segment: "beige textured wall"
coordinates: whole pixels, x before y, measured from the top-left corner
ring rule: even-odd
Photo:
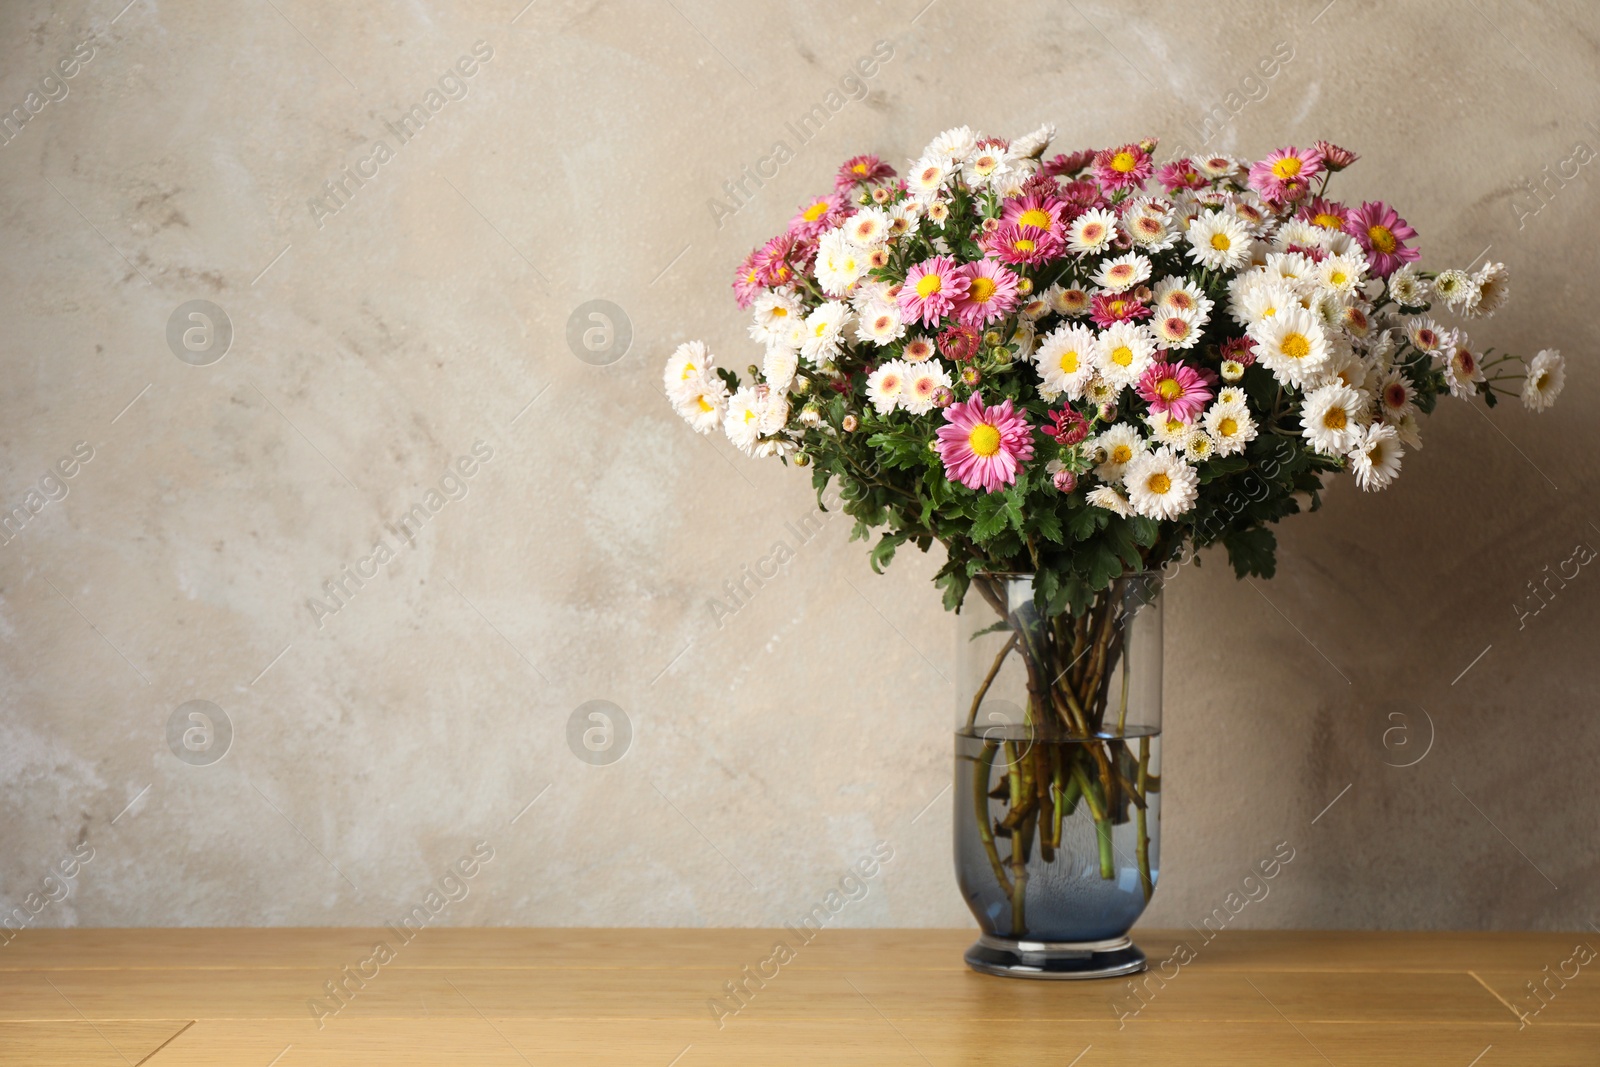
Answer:
[[[928,582],[936,561],[910,555],[876,578],[841,521],[828,523],[749,604],[718,626],[707,603],[814,508],[806,479],[687,432],[658,394],[659,362],[677,341],[703,335],[736,367],[751,353],[726,285],[733,263],[857,150],[902,162],[942,127],[963,122],[1013,135],[1053,119],[1065,149],[1151,134],[1199,148],[1202,115],[1220,106],[1207,146],[1248,154],[1325,135],[1366,155],[1341,189],[1400,204],[1436,269],[1489,253],[1514,269],[1514,306],[1478,334],[1525,351],[1556,344],[1572,357],[1567,395],[1545,418],[1445,403],[1394,491],[1369,498],[1340,483],[1323,514],[1283,526],[1279,577],[1253,589],[1213,562],[1178,579],[1169,594],[1167,838],[1152,923],[1198,922],[1281,840],[1297,857],[1240,926],[1580,927],[1597,916],[1595,649],[1600,578],[1587,569],[1520,630],[1513,603],[1582,541],[1600,548],[1593,377],[1596,204],[1591,172],[1574,164],[1538,199],[1524,186],[1599,140],[1600,19],[1592,5],[1298,0],[1267,5],[1029,3],[976,11],[953,0],[745,5],[728,0],[373,2],[13,2],[0,16],[0,107],[18,105],[83,40],[94,53],[0,152],[1,502],[15,505],[81,440],[94,455],[0,552],[0,904],[20,907],[75,850],[93,857],[31,924],[369,924],[409,910],[480,840],[494,850],[440,922],[509,924],[779,924],[806,910],[881,838],[895,856],[841,924],[966,925],[950,871],[947,796],[953,629]],[[177,759],[166,731],[176,708],[195,699],[222,707],[235,734],[225,758],[205,766]],[[195,367],[168,347],[168,318],[191,299],[221,306],[234,332],[223,359]],[[590,766],[568,744],[569,717],[591,699],[623,708],[633,736],[620,762]],[[633,337],[617,362],[582,362],[566,340],[573,310],[596,298],[622,307]],[[784,127],[826,96],[881,39],[893,54],[806,145]],[[388,128],[481,40],[493,53],[405,144]],[[390,528],[479,443],[490,455],[408,543]],[[396,554],[335,613],[318,618],[306,602],[383,540]],[[783,140],[796,158],[720,221],[708,202]],[[342,205],[308,206],[346,166],[374,174]],[[1286,47],[1293,56],[1272,79],[1251,78],[1256,61]]]

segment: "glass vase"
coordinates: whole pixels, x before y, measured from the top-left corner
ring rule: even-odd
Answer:
[[[1008,976],[1046,978],[1110,977],[1144,970],[1146,958],[1127,935],[1153,895],[1159,869],[1160,747],[1162,672],[1161,577],[1155,571],[1122,576],[1079,614],[1044,615],[1036,605],[1032,574],[975,577],[959,616],[958,720],[955,738],[954,845],[957,882],[983,933],[964,958],[977,971]]]

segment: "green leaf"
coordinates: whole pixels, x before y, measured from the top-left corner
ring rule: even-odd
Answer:
[[[1232,531],[1222,538],[1238,579],[1253,576],[1271,579],[1275,572],[1276,537],[1270,529],[1263,527],[1255,527],[1247,529]]]

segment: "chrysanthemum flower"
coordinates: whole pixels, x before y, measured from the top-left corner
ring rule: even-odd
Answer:
[[[1343,231],[1348,217],[1348,208],[1342,203],[1317,196],[1301,207],[1295,216],[1322,230],[1329,231]]]
[[[1158,181],[1170,194],[1185,188],[1192,189],[1204,188],[1207,184],[1206,178],[1198,172],[1190,158],[1172,160],[1159,169],[1156,175]]]
[[[1452,397],[1469,398],[1477,394],[1477,383],[1485,379],[1478,356],[1469,349],[1466,336],[1457,334],[1445,347],[1445,377]]]
[[[1469,317],[1486,317],[1493,314],[1503,306],[1508,295],[1509,273],[1505,264],[1497,262],[1486,263],[1474,274],[1473,279],[1478,288],[1478,300],[1476,305],[1469,313]]]
[[[1157,307],[1196,315],[1198,324],[1203,326],[1207,321],[1214,305],[1212,300],[1199,288],[1182,276],[1163,278],[1154,288],[1151,298]]]
[[[1163,309],[1150,320],[1150,327],[1162,347],[1173,350],[1186,350],[1197,344],[1201,337],[1198,312]]]
[[[1081,287],[1063,287],[1059,285],[1053,285],[1045,292],[1051,306],[1057,313],[1068,316],[1076,316],[1082,314],[1091,307],[1091,296]]]
[[[1007,264],[1036,266],[1061,256],[1064,248],[1060,237],[1048,230],[1018,223],[1002,222],[994,231],[985,235],[983,242],[985,250]]]
[[[1481,298],[1481,291],[1474,277],[1459,269],[1448,269],[1438,273],[1433,282],[1434,291],[1456,314],[1468,315],[1475,309]]]
[[[1547,349],[1539,352],[1527,365],[1527,374],[1521,393],[1521,399],[1526,409],[1540,413],[1552,406],[1564,385],[1564,358],[1557,350]]]
[[[679,413],[698,434],[707,434],[720,423],[727,403],[728,393],[726,385],[712,373],[692,379],[681,392],[675,407]]]
[[[1001,221],[1046,230],[1059,235],[1064,229],[1063,215],[1064,203],[1057,197],[1045,195],[1027,195],[1008,199],[1003,204]]]
[[[1103,260],[1092,279],[1109,292],[1121,293],[1149,279],[1151,272],[1151,261],[1137,252],[1129,252],[1122,255]]]
[[[1345,169],[1361,157],[1356,153],[1327,141],[1318,139],[1313,147],[1321,156],[1324,163],[1328,170],[1335,172]]]
[[[1365,202],[1358,208],[1350,209],[1347,215],[1345,231],[1353,237],[1367,253],[1367,258],[1375,276],[1386,278],[1404,264],[1421,258],[1419,250],[1405,244],[1417,234],[1393,209],[1383,202]]]
[[[980,334],[974,329],[968,326],[957,324],[949,327],[938,335],[938,346],[941,353],[958,363],[970,360],[977,352],[981,342]]]
[[[1095,332],[1082,324],[1062,324],[1047,335],[1034,357],[1041,382],[1041,391],[1059,395],[1063,393],[1072,399],[1081,398],[1083,388],[1096,371],[1095,360]]]
[[[1302,435],[1316,451],[1328,455],[1342,455],[1350,449],[1363,429],[1358,420],[1363,403],[1359,392],[1340,382],[1334,382],[1317,388],[1306,395],[1301,410]]]
[[[1079,254],[1097,253],[1110,248],[1117,235],[1116,215],[1108,209],[1093,208],[1084,212],[1071,222],[1067,231],[1067,247],[1069,251]]]
[[[1422,278],[1410,266],[1403,266],[1392,273],[1388,279],[1388,292],[1390,297],[1402,306],[1410,308],[1420,308],[1429,303],[1431,288],[1427,280]]]
[[[1097,477],[1108,483],[1115,483],[1121,480],[1129,464],[1148,449],[1148,442],[1141,436],[1136,428],[1126,423],[1117,423],[1088,441],[1086,447],[1090,454],[1100,459],[1094,471]]]
[[[898,299],[908,322],[920,322],[931,326],[952,311],[957,300],[964,296],[968,287],[968,281],[958,262],[949,256],[936,255],[911,267]]]
[[[1135,322],[1149,318],[1153,310],[1133,293],[1113,293],[1101,292],[1094,294],[1090,302],[1090,318],[1098,327],[1107,328],[1118,322]]]
[[[1301,389],[1316,379],[1330,358],[1330,348],[1324,329],[1307,310],[1296,305],[1278,310],[1275,314],[1250,326],[1250,335],[1256,343],[1256,359],[1271,371],[1281,384]]]
[[[755,260],[760,250],[753,250],[744,258],[736,269],[733,284],[737,305],[742,309],[749,308],[756,298],[764,289],[759,271],[755,268]]]
[[[845,205],[845,198],[840,194],[834,193],[814,198],[803,204],[789,224],[788,231],[790,235],[801,238],[811,238],[836,225]]]
[[[937,406],[941,394],[950,392],[953,382],[947,370],[936,360],[910,365],[905,372],[905,384],[902,402],[907,411],[915,415],[925,414]]]
[[[1198,474],[1172,447],[1164,447],[1137,457],[1130,465],[1124,476],[1130,505],[1135,513],[1152,519],[1171,520],[1185,513],[1193,507],[1198,494]]]
[[[1248,443],[1257,436],[1257,427],[1245,403],[1224,404],[1218,403],[1212,406],[1204,416],[1203,425],[1214,441],[1217,455],[1226,456],[1242,452]]]
[[[1393,424],[1398,423],[1416,411],[1413,401],[1415,389],[1409,380],[1398,368],[1390,368],[1385,374],[1379,385],[1377,396],[1378,408],[1383,422]]]
[[[760,436],[760,428],[764,403],[754,388],[746,386],[738,390],[728,399],[722,422],[726,436],[734,445],[747,454],[751,454]]]
[[[1096,360],[1101,376],[1117,387],[1131,386],[1137,381],[1152,361],[1156,345],[1149,331],[1141,325],[1127,322],[1118,322],[1109,327],[1097,339]]]
[[[1228,338],[1220,347],[1220,354],[1223,359],[1237,362],[1243,367],[1250,367],[1255,361],[1255,347],[1253,341],[1247,336]]]
[[[907,361],[913,363],[922,363],[932,358],[935,352],[934,342],[924,335],[918,334],[907,339],[903,348],[903,358]]]
[[[1251,166],[1249,173],[1249,185],[1269,201],[1282,201],[1296,199],[1292,194],[1296,188],[1303,189],[1310,180],[1322,172],[1324,166],[1321,154],[1315,149],[1305,149],[1290,146],[1275,150]]]
[[[1042,431],[1061,445],[1070,446],[1082,442],[1088,435],[1088,425],[1083,415],[1068,405],[1050,412],[1051,425]]]
[[[840,168],[835,180],[835,192],[846,192],[856,186],[882,181],[895,177],[895,169],[875,155],[866,154],[855,156],[845,162]]]
[[[1406,336],[1412,346],[1422,352],[1432,354],[1440,352],[1446,341],[1446,334],[1439,324],[1430,318],[1419,316],[1407,320],[1404,325]]]
[[[752,256],[752,264],[762,284],[771,287],[790,285],[795,279],[797,270],[803,270],[815,246],[809,242],[802,242],[791,234],[782,234],[772,238]]]
[[[812,311],[805,320],[806,334],[801,350],[806,359],[817,365],[832,362],[842,351],[843,335],[852,315],[851,308],[839,301],[827,301]]]
[[[967,400],[944,409],[946,424],[937,431],[937,449],[943,461],[947,477],[969,488],[992,492],[1014,483],[1020,463],[1032,458],[1034,451],[1031,428],[1022,414],[1015,412],[1010,399],[997,406],[984,406],[980,392]]]
[[[1364,491],[1380,490],[1388,487],[1398,475],[1404,451],[1400,444],[1398,432],[1394,426],[1381,423],[1375,423],[1356,434],[1348,453],[1352,466],[1352,472],[1359,487]]]
[[[1086,149],[1075,152],[1059,154],[1042,164],[1041,174],[1054,177],[1071,177],[1076,175],[1093,161],[1095,154],[1093,149]]]
[[[966,264],[961,269],[968,283],[964,294],[956,301],[955,314],[963,324],[973,327],[983,327],[1005,316],[1019,302],[1017,275],[1009,269],[986,258]]]
[[[950,176],[949,164],[940,160],[926,157],[913,164],[907,179],[907,188],[911,196],[924,203],[933,202]]]
[[[1188,256],[1203,267],[1219,270],[1238,270],[1250,262],[1251,237],[1244,223],[1234,216],[1223,212],[1207,212],[1198,216],[1189,224],[1186,235],[1190,248]]]
[[[672,403],[679,403],[690,391],[700,387],[702,378],[714,378],[714,359],[703,342],[697,340],[681,343],[669,357],[663,375],[663,388]]]
[[[1156,362],[1146,369],[1136,387],[1136,392],[1148,404],[1151,413],[1166,414],[1185,422],[1192,421],[1204,408],[1213,395],[1205,380],[1198,371],[1181,362],[1174,363]]]
[[[1094,172],[1102,187],[1108,191],[1140,188],[1153,172],[1153,163],[1148,153],[1139,144],[1129,144],[1116,148],[1102,150],[1096,154],[1093,165]]]
[[[1109,486],[1099,486],[1089,491],[1086,495],[1086,503],[1110,511],[1122,517],[1128,517],[1131,513],[1128,499]]]
[[[879,415],[886,415],[900,405],[905,395],[908,372],[913,368],[899,360],[889,360],[869,374],[866,383],[866,395]]]
[[[898,306],[873,303],[863,310],[858,319],[857,336],[860,341],[882,347],[891,345],[905,334],[906,329]]]

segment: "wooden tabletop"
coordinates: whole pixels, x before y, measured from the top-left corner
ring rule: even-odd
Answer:
[[[390,929],[25,930],[0,947],[0,1064],[297,1067],[355,1064],[541,1065],[570,1064],[646,1067],[1017,1064],[1086,1067],[1106,1065],[1451,1065],[1457,1067],[1600,1064],[1600,934],[1257,932],[1134,931],[1153,968],[1132,980],[1041,982],[979,976],[960,962],[973,932],[941,930],[824,931],[806,944],[785,930],[435,929],[416,932],[408,943]],[[749,990],[735,1000],[727,983]]]

